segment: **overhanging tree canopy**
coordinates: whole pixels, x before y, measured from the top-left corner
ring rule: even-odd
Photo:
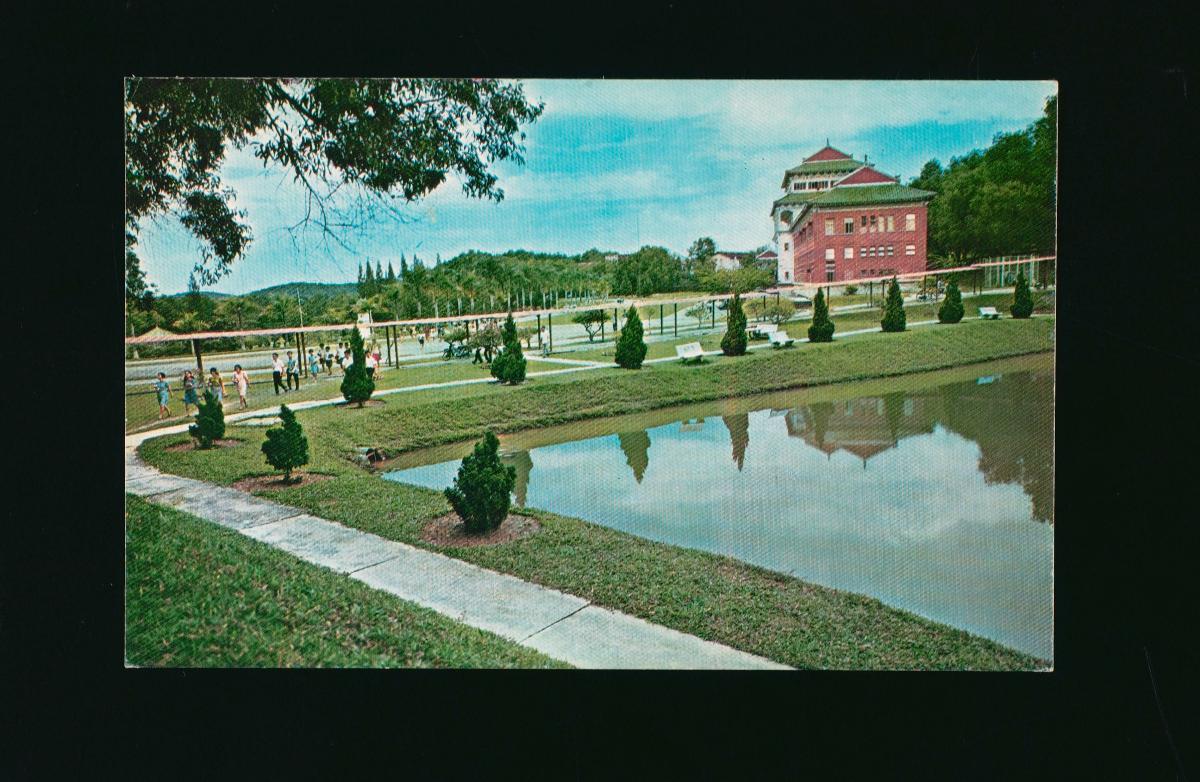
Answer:
[[[235,192],[222,184],[219,171],[229,146],[239,149],[249,146],[264,165],[281,165],[306,189],[305,223],[312,222],[337,242],[339,230],[360,226],[383,212],[395,213],[395,200],[414,201],[440,185],[452,171],[463,179],[462,190],[470,196],[500,201],[504,196],[488,166],[504,159],[523,163],[523,124],[535,121],[544,106],[527,102],[521,84],[485,79],[158,79],[128,78],[125,97],[126,165],[126,224],[131,254],[143,219],[173,213],[201,243],[203,253],[195,268],[204,283],[214,283],[243,254],[252,237],[245,212],[234,207]],[[333,196],[340,191],[354,199],[349,209],[337,206]]]

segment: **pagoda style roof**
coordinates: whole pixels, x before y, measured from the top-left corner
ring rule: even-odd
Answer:
[[[772,209],[773,214],[775,207],[786,205],[792,206],[810,203],[824,191],[801,191],[799,192],[789,193],[773,202]]]
[[[919,202],[931,200],[936,194],[931,191],[908,187],[895,182],[888,184],[837,187],[817,193],[809,202],[814,206],[820,207],[869,205]]]
[[[851,156],[841,151],[834,148],[827,143],[822,149],[806,158],[803,162],[807,163],[817,161],[840,160],[850,160]]]
[[[847,174],[867,164],[863,162],[848,158],[841,158],[830,160],[806,161],[797,166],[787,170],[781,187],[786,187],[788,177],[798,174]]]

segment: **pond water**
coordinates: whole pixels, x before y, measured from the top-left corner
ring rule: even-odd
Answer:
[[[723,401],[551,428],[501,438],[505,460],[517,468],[516,503],[573,516],[657,541],[719,553],[821,585],[873,596],[885,603],[960,628],[1045,659],[1052,659],[1053,600],[1053,363],[1048,356],[1039,356],[904,378]],[[441,490],[451,483],[471,442],[410,453],[385,478]]]

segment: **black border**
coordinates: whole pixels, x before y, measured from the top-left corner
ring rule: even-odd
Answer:
[[[4,554],[6,589],[0,635],[6,658],[7,778],[51,777],[58,768],[119,769],[134,776],[247,775],[258,765],[274,778],[289,770],[324,779],[377,763],[404,777],[445,778],[466,769],[504,778],[501,766],[512,762],[523,776],[760,778],[759,764],[778,765],[788,777],[1123,778],[1174,779],[1196,774],[1195,649],[1186,642],[1196,615],[1189,533],[1198,514],[1189,499],[1197,428],[1185,372],[1200,363],[1195,345],[1197,80],[1193,11],[1187,5],[1145,3],[1121,10],[1005,5],[972,12],[958,6],[705,6],[645,2],[624,11],[612,6],[437,8],[218,4],[152,4],[138,0],[122,4],[57,6],[17,27],[29,50],[12,74],[26,92],[12,123],[29,138],[14,149],[22,223],[9,265],[29,273],[31,296],[7,296],[34,381],[11,383],[51,403],[27,441],[10,446],[31,469],[15,487]],[[721,674],[350,671],[133,671],[123,669],[123,554],[118,439],[121,403],[114,378],[120,365],[121,222],[121,78],[128,74],[831,78],[1060,79],[1060,272],[1056,439],[1056,671],[1050,674],[874,673]],[[50,313],[82,319],[86,328],[51,322]]]

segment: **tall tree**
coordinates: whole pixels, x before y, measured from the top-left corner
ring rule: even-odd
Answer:
[[[812,321],[808,331],[809,341],[813,343],[826,342],[831,342],[836,325],[830,320],[828,307],[823,288],[818,288],[816,296],[814,300]]]
[[[635,306],[631,306],[627,313],[625,326],[621,331],[615,350],[615,361],[619,366],[629,369],[637,369],[641,367],[648,349],[643,339],[643,326]]]
[[[281,166],[303,187],[307,198],[305,223],[314,222],[326,236],[339,240],[346,223],[395,213],[393,197],[414,202],[456,173],[467,196],[501,200],[504,195],[488,165],[507,160],[523,163],[523,125],[537,120],[544,106],[528,102],[520,84],[488,79],[307,79],[155,78],[133,77],[126,80],[124,110],[126,165],[126,230],[136,238],[143,220],[174,213],[203,246],[195,268],[205,285],[219,279],[244,252],[253,237],[244,212],[233,207],[235,192],[223,184],[219,173],[228,148],[249,148],[264,164]],[[347,191],[355,201],[349,209],[340,206],[334,194]]]
[[[721,341],[722,352],[727,356],[740,356],[746,353],[748,340],[747,331],[747,322],[742,306],[740,294],[735,294],[729,304],[727,319],[727,327],[726,332]]]
[[[903,306],[903,299],[897,280],[894,276],[887,290],[884,315],[881,321],[881,329],[885,332],[900,332],[906,329],[906,316]]]

